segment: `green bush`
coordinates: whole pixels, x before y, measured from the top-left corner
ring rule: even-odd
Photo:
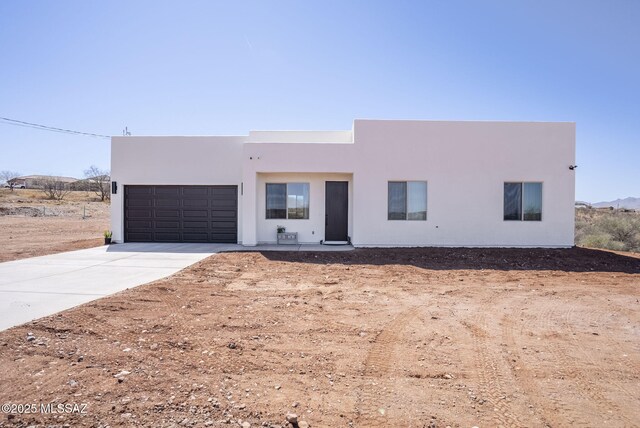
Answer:
[[[625,244],[622,242],[613,240],[610,235],[606,234],[590,234],[592,235],[587,235],[581,240],[580,244],[584,246],[596,248],[600,248],[623,251],[627,249]]]
[[[626,251],[640,251],[640,213],[617,210],[576,209],[575,236],[576,244],[589,247]]]

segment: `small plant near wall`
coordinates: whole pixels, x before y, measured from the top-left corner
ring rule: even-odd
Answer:
[[[111,244],[112,235],[112,231],[106,230],[103,235],[104,235],[105,245]]]
[[[298,236],[297,232],[286,232],[286,227],[278,225],[277,228],[277,244],[293,244],[297,245],[297,236]]]

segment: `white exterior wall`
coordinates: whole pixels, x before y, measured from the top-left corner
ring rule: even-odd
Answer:
[[[243,244],[248,246],[257,245],[261,240],[270,241],[268,237],[272,225],[261,222],[264,217],[264,207],[261,203],[265,197],[266,187],[262,185],[259,174],[272,173],[297,173],[300,178],[309,174],[340,174],[350,177],[353,169],[354,149],[354,143],[248,143],[244,145],[243,154],[244,209],[242,221],[243,235]],[[318,232],[317,224],[324,221],[324,187],[321,187],[322,197],[316,190],[310,189],[310,198],[316,200],[315,206],[319,202],[323,208],[320,219],[315,217],[318,213],[314,212],[313,223],[309,223],[303,230],[304,235],[299,235],[300,242],[318,242],[324,239],[324,226],[322,226],[322,235],[315,237]],[[289,226],[283,224],[290,232],[301,232],[296,224]],[[276,139],[278,135],[270,135],[269,140]],[[309,235],[311,230],[315,230],[316,234]],[[350,181],[350,193],[354,191]],[[350,213],[354,212],[352,208],[350,199]],[[312,238],[314,241],[305,241]],[[303,220],[294,220],[298,222]]]
[[[352,234],[352,186],[350,174],[289,173],[270,173],[268,174],[258,174],[257,181],[257,243],[277,243],[276,233],[278,225],[284,226],[288,232],[298,232],[298,243],[319,243],[320,240],[324,240],[325,224],[325,181],[349,181],[348,234]],[[309,219],[266,219],[266,183],[309,183],[310,187],[309,198]]]
[[[247,137],[113,137],[111,147],[111,180],[117,182],[118,190],[116,195],[112,195],[111,204],[111,222],[114,242],[124,242],[124,185],[237,185],[239,198],[238,207],[238,219],[242,218],[242,198],[239,193],[242,177],[241,165],[242,147]],[[242,229],[238,220],[238,240],[242,241]]]
[[[359,160],[358,167],[354,172],[354,245],[363,246],[550,246],[572,246],[574,242],[574,194],[575,172],[567,168],[575,163],[575,125],[570,123],[383,121],[355,121],[354,138]],[[387,221],[387,181],[423,180],[428,182],[427,221]],[[503,184],[508,181],[543,181],[542,221],[503,221]]]
[[[116,137],[112,144],[112,177],[118,182],[119,192],[112,202],[112,220],[114,237],[118,242],[123,235],[122,214],[122,184],[245,184],[239,203],[239,237],[244,245],[275,241],[275,226],[281,224],[291,231],[298,231],[300,242],[317,242],[324,238],[324,180],[349,181],[349,233],[355,246],[519,246],[568,247],[574,244],[574,197],[575,173],[567,168],[575,163],[575,123],[402,121],[355,120],[353,131],[301,132],[252,132],[246,137]],[[310,184],[310,220],[265,220],[265,186],[267,182],[306,182]],[[428,221],[387,221],[387,182],[423,180],[428,182]],[[509,181],[528,181],[543,182],[542,221],[503,221],[503,183]]]

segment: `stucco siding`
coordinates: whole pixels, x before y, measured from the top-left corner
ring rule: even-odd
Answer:
[[[352,198],[351,174],[291,173],[259,173],[257,179],[257,243],[276,243],[276,229],[278,225],[284,226],[288,232],[297,232],[299,243],[318,243],[324,239],[325,225],[325,181],[349,181],[350,202]],[[266,187],[266,183],[310,183],[309,219],[266,219]],[[351,232],[353,207],[349,206],[349,233]]]
[[[113,137],[111,147],[111,180],[117,182],[119,192],[111,198],[111,221],[114,242],[122,242],[124,237],[124,186],[129,185],[238,185],[238,209],[239,219],[242,214],[242,197],[240,196],[242,176],[242,146],[247,137],[161,137],[153,136],[151,137]],[[242,241],[242,229],[238,221],[238,240]]]
[[[112,139],[112,178],[120,184],[233,184],[239,186],[239,238],[245,246],[275,241],[275,227],[279,224],[299,233],[300,242],[318,242],[324,238],[324,182],[328,180],[349,180],[349,233],[355,246],[483,246],[568,247],[574,244],[574,217],[575,171],[568,168],[575,163],[575,123],[519,122],[475,122],[356,120],[352,131],[293,132],[289,131],[255,131],[244,137],[118,137]],[[265,182],[310,182],[310,218],[306,220],[266,220],[265,215]],[[427,221],[387,220],[388,181],[426,181],[428,185]],[[504,182],[542,182],[542,221],[503,221]],[[112,200],[112,221],[115,241],[122,237],[122,192]]]
[[[367,246],[408,245],[470,246],[573,246],[573,230],[574,172],[567,167],[574,164],[575,124],[563,123],[438,122],[355,121],[354,136],[360,162],[354,173],[354,200],[355,218],[353,240],[355,245]],[[423,180],[428,182],[428,221],[387,221],[387,182],[391,180]],[[503,220],[503,183],[509,181],[543,181],[543,220],[538,222]]]

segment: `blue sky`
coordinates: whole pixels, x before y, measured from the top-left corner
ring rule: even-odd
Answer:
[[[482,120],[573,121],[577,123],[577,200],[597,201],[640,195],[640,1],[599,1],[252,1],[32,1],[4,0],[0,2],[0,116],[100,134],[120,135],[126,125],[134,135],[242,135],[253,129],[350,129],[354,118]],[[109,140],[53,133],[0,123],[0,170],[79,176],[91,164],[109,168]]]

